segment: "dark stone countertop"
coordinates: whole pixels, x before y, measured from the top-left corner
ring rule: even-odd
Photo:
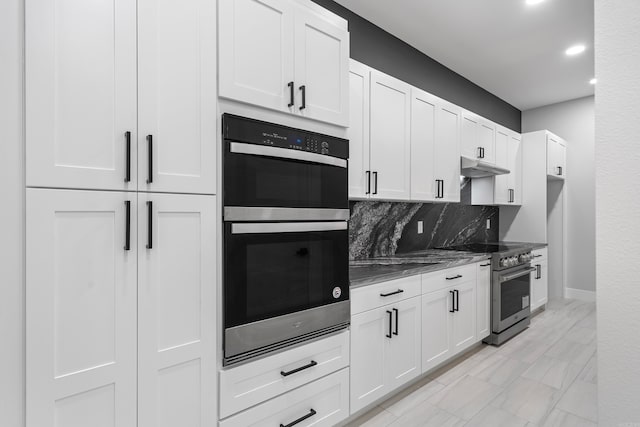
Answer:
[[[350,261],[349,272],[351,289],[404,277],[432,272],[462,265],[470,264],[490,259],[491,253],[477,253],[437,249],[430,249],[421,251],[407,253],[390,256]],[[533,250],[545,247],[548,244],[540,243],[516,242],[499,242],[500,244],[509,246],[509,249]]]

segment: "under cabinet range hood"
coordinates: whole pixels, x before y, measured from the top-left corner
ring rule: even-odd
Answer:
[[[461,155],[461,170],[460,175],[471,178],[481,178],[499,175],[508,174],[511,172],[507,169],[490,164],[482,160],[469,158]]]

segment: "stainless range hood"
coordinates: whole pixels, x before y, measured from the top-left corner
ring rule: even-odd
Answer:
[[[511,173],[508,169],[502,168],[488,163],[482,160],[469,158],[461,155],[461,175],[470,178],[481,178]]]

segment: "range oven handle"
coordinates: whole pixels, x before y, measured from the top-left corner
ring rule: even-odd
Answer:
[[[317,232],[343,230],[348,230],[348,223],[345,221],[337,221],[333,222],[305,222],[283,223],[231,223],[231,234],[249,234],[299,232]]]
[[[347,168],[347,160],[320,154],[277,147],[264,146],[260,145],[235,142],[230,142],[230,152],[238,154],[244,154],[287,159],[297,160],[340,167]]]
[[[526,275],[533,271],[537,271],[535,267],[529,267],[525,269],[513,274],[502,276],[499,277],[499,281],[502,283],[503,282],[509,281]]]

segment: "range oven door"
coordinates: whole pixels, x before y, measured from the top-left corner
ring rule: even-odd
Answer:
[[[499,333],[529,316],[530,312],[530,272],[536,270],[528,264],[500,271],[494,271],[492,283],[492,324],[494,333]]]
[[[281,148],[229,141],[225,141],[224,164],[224,221],[291,220],[293,214],[298,216],[305,215],[305,220],[347,220],[349,215],[348,206],[348,173],[346,160],[314,153],[302,152]]]
[[[347,325],[349,318],[348,227],[346,221],[314,222],[225,223],[224,288],[225,359],[270,346],[338,325]]]

